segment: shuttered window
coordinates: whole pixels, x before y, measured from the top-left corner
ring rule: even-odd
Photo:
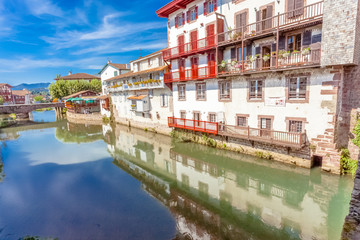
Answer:
[[[236,26],[235,26],[238,31],[242,31],[241,27],[246,26],[247,22],[247,12],[243,12],[243,13],[238,14],[235,16],[236,20]],[[244,29],[244,33],[246,30],[247,29]]]
[[[262,99],[263,95],[262,94],[263,84],[263,80],[250,80],[249,93],[249,98],[252,99]]]
[[[304,0],[287,0],[287,7],[288,15],[287,13],[288,18],[291,18],[300,16],[304,14]]]
[[[210,13],[215,12],[217,9],[217,0],[208,0],[204,2],[204,15],[206,15]]]
[[[289,79],[289,85],[288,98],[291,99],[306,99],[307,83],[307,77],[293,77]]]

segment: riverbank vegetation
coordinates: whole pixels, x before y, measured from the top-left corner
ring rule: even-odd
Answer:
[[[354,177],[356,173],[358,164],[358,160],[351,159],[350,155],[350,151],[346,148],[343,148],[341,151],[341,158],[340,162],[341,166],[341,170],[342,174],[350,174]],[[353,131],[354,137],[352,140],[353,144],[360,148],[360,118],[357,122]]]
[[[101,92],[101,81],[96,79],[92,80],[90,81],[92,82],[86,81],[68,81],[60,80],[50,84],[49,89],[50,94],[53,99],[55,98],[59,98],[60,99],[66,96],[82,91],[86,90],[90,90],[96,92]]]

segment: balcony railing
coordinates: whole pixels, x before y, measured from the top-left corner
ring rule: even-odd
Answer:
[[[180,45],[177,46],[172,48],[169,48],[163,51],[163,58],[164,60],[168,60],[180,57],[191,54],[193,54],[211,49],[215,48],[216,46],[216,36],[214,35],[212,36],[211,36],[194,41]]]
[[[214,122],[201,121],[197,120],[183,119],[179,118],[169,117],[168,120],[168,126],[171,127],[195,131],[208,133],[215,134],[215,136],[218,132],[218,123]]]
[[[227,125],[219,124],[219,129],[218,134],[220,135],[238,138],[268,143],[278,145],[290,147],[295,147],[299,148],[303,147],[306,143],[306,133],[286,132],[254,128],[246,127],[242,127]]]
[[[282,31],[286,29],[297,27],[322,20],[323,14],[323,1],[315,3],[290,11],[253,23],[237,28],[231,30],[217,35],[217,39],[218,45],[225,45],[233,43],[247,39],[253,38],[268,34],[273,34],[274,30]]]
[[[168,119],[168,126],[171,127],[190,130],[200,132],[210,133],[212,134],[244,139],[277,145],[289,147],[299,148],[303,147],[306,143],[307,139],[306,133],[286,132],[263,129],[246,127],[242,127],[230,125],[225,125],[220,123],[185,119],[170,117]]]
[[[167,73],[164,74],[164,82],[167,83],[184,81],[188,81],[195,80],[212,78],[216,77],[216,65],[212,65],[212,66],[201,67],[197,68],[182,70],[175,71]]]
[[[270,56],[265,62],[264,57],[260,56],[248,58],[243,61],[232,61],[224,63],[219,65],[218,74],[220,76],[253,72],[265,71],[269,70],[280,69],[295,68],[309,66],[315,66],[320,65],[321,55],[321,49],[315,50],[309,50],[309,52],[305,54],[301,53],[302,52],[293,53],[279,54],[277,58],[276,54]]]

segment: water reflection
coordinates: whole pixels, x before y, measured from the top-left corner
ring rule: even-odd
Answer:
[[[170,144],[171,138],[134,129],[130,130],[118,125],[114,131],[108,126],[103,126],[104,139],[108,144],[108,151],[113,155],[115,164],[142,182],[142,188],[169,208],[176,220],[179,239],[189,237],[196,239],[339,239],[344,218],[348,209],[352,184],[351,179],[325,174],[316,169],[311,171],[267,161],[244,155],[225,151],[221,151],[192,143],[176,143]]]

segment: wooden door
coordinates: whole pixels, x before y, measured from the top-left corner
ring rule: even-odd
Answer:
[[[206,47],[210,47],[215,45],[215,24],[211,24],[206,27],[206,38],[207,36],[206,43]]]
[[[179,54],[183,54],[185,49],[184,46],[184,35],[180,35],[182,36],[178,36],[178,50]]]
[[[270,118],[261,118],[260,121],[260,135],[264,137],[271,137],[271,131],[270,131],[272,128],[272,119]]]
[[[199,76],[198,71],[198,65],[199,61],[198,57],[195,57],[191,58],[191,67],[192,77],[193,81],[194,79],[198,79]]]
[[[212,52],[208,54],[208,72],[209,76],[215,76],[216,72],[215,67],[216,67],[215,54],[216,53]]]
[[[178,60],[179,70],[179,77],[180,79],[178,80],[185,80],[185,61],[184,59],[180,59]]]
[[[190,33],[191,51],[196,51],[197,49],[197,41],[198,31],[196,30],[197,31],[193,31]]]
[[[267,69],[270,68],[270,64],[271,58],[271,46],[263,46],[262,49],[262,67],[263,69]],[[269,55],[270,57],[267,61],[264,60],[264,56],[267,56],[265,55]]]

